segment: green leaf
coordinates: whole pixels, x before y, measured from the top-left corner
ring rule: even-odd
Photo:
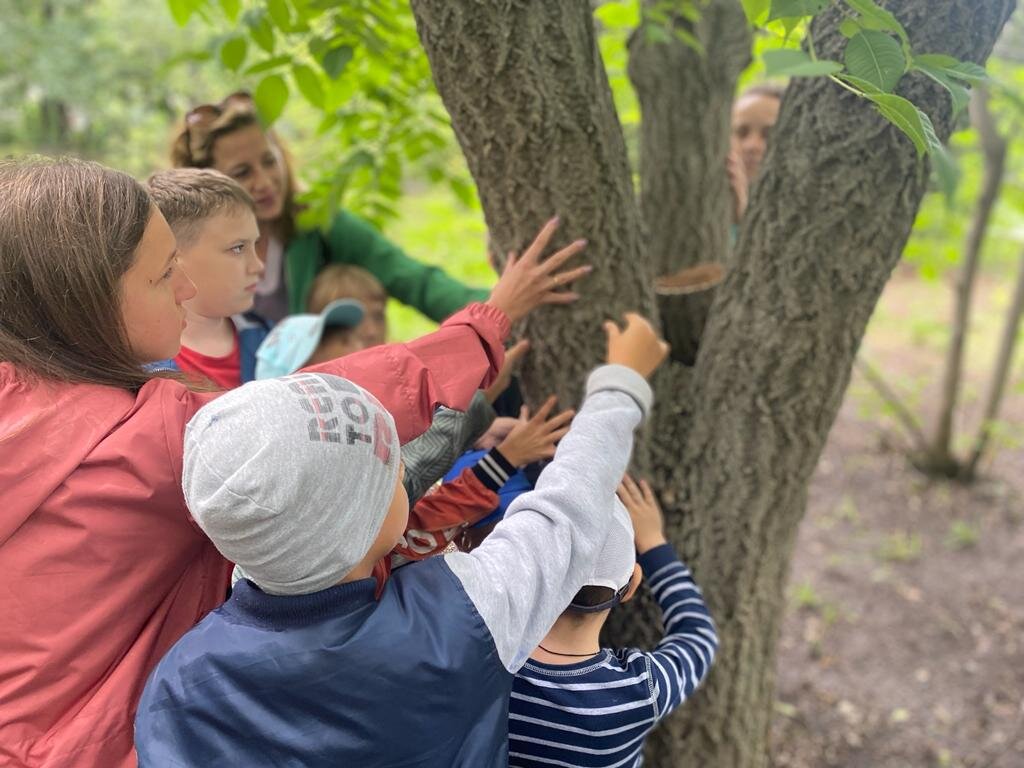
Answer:
[[[245,74],[259,74],[277,69],[284,66],[290,65],[292,61],[291,55],[283,54],[256,63],[245,70]]]
[[[267,10],[271,19],[277,27],[283,31],[289,31],[291,28],[291,14],[286,0],[267,0]]]
[[[323,69],[331,79],[337,79],[345,69],[352,58],[354,52],[352,47],[348,45],[342,45],[329,49],[322,57],[321,62]]]
[[[819,13],[830,5],[831,0],[771,0],[770,5],[769,22],[780,19],[795,19],[815,15]]]
[[[275,74],[264,77],[257,86],[254,93],[254,101],[265,124],[269,126],[279,118],[283,111],[289,96],[289,89],[283,77]]]
[[[884,92],[891,92],[895,87],[906,70],[907,62],[901,45],[887,33],[871,30],[863,30],[848,41],[844,55],[847,71],[854,76],[871,83]]]
[[[879,94],[884,93],[872,83],[856,77],[844,72],[838,76],[842,80],[857,89],[861,96],[866,96],[873,94]]]
[[[842,64],[832,61],[811,59],[808,53],[801,50],[791,49],[776,49],[766,51],[763,56],[767,77],[808,77],[828,75],[836,73],[843,69]]]
[[[857,19],[851,18],[846,18],[840,25],[839,30],[842,35],[847,38],[851,38],[857,34],[863,29]]]
[[[973,83],[982,83],[988,81],[990,78],[985,68],[972,62],[958,62],[952,69],[952,76]]]
[[[220,0],[220,4],[223,11],[231,22],[235,22],[237,21],[241,11],[241,0]]]
[[[929,154],[932,160],[932,166],[936,180],[946,200],[947,207],[952,207],[960,178],[960,169],[946,147],[939,139],[929,116],[918,108],[919,117],[921,121]]]
[[[310,67],[303,64],[295,64],[292,68],[292,76],[300,93],[315,107],[322,109],[325,103],[325,94],[319,78],[315,71]]]
[[[742,0],[742,4],[749,24],[752,26],[759,26],[763,24],[770,9],[771,4],[770,0]]]
[[[270,23],[266,15],[263,11],[259,11],[247,14],[245,20],[250,29],[250,35],[255,43],[267,53],[273,54],[275,46],[275,40],[273,27]]]
[[[186,25],[192,15],[197,11],[200,4],[197,0],[167,0],[170,12],[175,22],[182,27]]]
[[[954,57],[943,54],[923,54],[914,57],[914,63],[920,67],[928,67],[934,70],[941,70],[950,77],[972,83],[981,83],[990,81],[990,77],[985,69],[979,65],[971,62],[962,62]]]
[[[232,37],[223,43],[220,49],[220,58],[225,67],[232,71],[237,71],[241,66],[245,59],[247,51],[247,42],[245,38],[241,37]]]
[[[887,31],[897,34],[903,43],[909,43],[909,39],[903,26],[891,12],[879,6],[872,0],[846,0],[846,4],[861,15],[863,19],[871,29]]]
[[[930,148],[922,117],[927,118],[915,105],[908,100],[898,95],[885,93],[869,93],[865,96],[874,103],[882,115],[911,139],[920,157]]]
[[[951,77],[946,69],[935,68],[925,64],[921,64],[919,60],[914,60],[913,67],[944,87],[950,93],[954,119],[966,107],[969,99],[969,91],[965,86]]]

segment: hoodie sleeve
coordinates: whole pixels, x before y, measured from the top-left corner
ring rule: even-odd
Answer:
[[[432,424],[427,431],[402,447],[402,459],[405,466],[404,484],[411,504],[415,504],[429,489],[449,471],[459,456],[471,448],[473,444],[494,420],[495,414],[482,391],[477,391],[466,412],[445,408],[439,409],[434,415]]]
[[[646,380],[627,367],[611,365],[598,368],[588,379],[587,398],[551,462],[541,475],[534,490],[519,497],[482,545],[470,553],[446,554],[446,562],[460,582],[490,631],[502,663],[510,673],[519,669],[584,583],[601,548],[614,507],[616,489],[626,469],[632,450],[635,429],[650,406],[652,395]]]

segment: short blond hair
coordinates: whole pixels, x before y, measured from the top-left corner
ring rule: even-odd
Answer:
[[[201,223],[213,216],[232,209],[241,209],[256,212],[254,201],[247,191],[231,178],[217,171],[210,169],[180,168],[158,172],[150,176],[146,185],[153,200],[167,221],[180,245],[188,246],[198,234]]]
[[[377,301],[385,302],[389,296],[380,281],[368,271],[360,267],[347,264],[331,264],[322,269],[312,283],[308,297],[306,311],[312,314],[319,314],[331,302],[340,299],[354,299],[366,303]]]

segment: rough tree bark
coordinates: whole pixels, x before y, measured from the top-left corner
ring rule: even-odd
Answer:
[[[588,297],[570,312],[558,307],[538,312],[520,329],[533,343],[523,381],[528,395],[535,399],[553,391],[565,404],[578,401],[581,377],[604,355],[600,323],[612,314],[632,307],[649,314],[654,310],[651,266],[644,256],[640,216],[633,189],[624,140],[596,40],[590,5],[586,2],[449,3],[442,0],[413,0],[412,7],[437,85],[478,188],[493,247],[498,255],[523,248],[552,214],[561,215],[560,242],[586,236],[589,242],[584,258],[595,265],[595,273],[576,287]]]
[[[674,366],[664,373],[649,455],[656,487],[662,488],[671,538],[694,567],[721,628],[722,648],[707,687],[652,740],[651,765],[746,768],[766,765],[768,728],[773,700],[774,653],[783,604],[783,589],[796,528],[804,512],[807,484],[845,391],[857,348],[881,289],[899,258],[926,186],[927,172],[908,141],[856,97],[824,80],[805,80],[791,87],[739,243],[734,266],[715,298],[695,370]],[[438,87],[478,186],[492,237],[500,248],[519,247],[554,207],[566,216],[571,236],[587,234],[597,272],[582,286],[587,298],[571,311],[549,312],[529,325],[535,346],[525,378],[532,393],[552,389],[575,400],[584,371],[600,356],[598,318],[637,306],[649,311],[652,267],[645,251],[621,136],[594,40],[589,3],[565,0],[452,3],[442,0],[411,1]],[[983,62],[1014,5],[1013,0],[896,0],[886,4],[909,28],[916,49]],[[928,82],[909,78],[906,93],[932,115],[941,136],[949,133],[949,100]],[[839,11],[829,11],[814,24],[821,55],[840,56]],[[638,611],[629,625],[634,637],[651,638],[647,616]],[[674,221],[684,221],[690,212],[679,206]],[[674,401],[663,393],[677,385]]]
[[[703,47],[703,52],[676,37],[666,41],[649,33],[645,23],[630,38],[628,71],[640,105],[641,121],[639,165],[641,210],[648,229],[648,256],[660,276],[710,260],[723,260],[728,251],[733,211],[725,169],[729,145],[730,112],[737,79],[751,59],[751,33],[741,4],[735,0],[716,0],[700,6],[700,18],[696,25],[678,16],[673,24],[688,30]],[[666,10],[665,0],[644,0],[643,6]],[[678,216],[681,209],[688,213],[685,217]]]
[[[982,185],[964,250],[963,262],[957,275],[954,313],[943,378],[940,403],[934,435],[920,464],[926,472],[952,478],[960,475],[961,467],[952,450],[954,424],[963,372],[963,362],[972,301],[984,240],[1001,188],[1005,170],[1008,142],[998,131],[989,107],[989,95],[985,86],[980,86],[971,94],[970,113],[973,124],[978,130],[984,157],[984,172]]]
[[[667,41],[660,21],[642,25],[633,33],[629,45],[629,74],[640,104],[641,120],[639,164],[641,213],[648,228],[647,251],[657,275],[668,275],[707,261],[725,261],[728,254],[733,205],[725,170],[728,151],[731,106],[738,77],[750,61],[752,39],[743,8],[737,0],[716,0],[700,6],[700,18],[695,24],[676,14],[672,25],[687,30],[703,49],[672,36]],[[676,360],[692,365],[711,302],[702,295],[658,297],[665,331]],[[662,0],[644,0],[643,7],[671,13],[673,9]],[[661,33],[658,37],[649,32],[651,26]]]

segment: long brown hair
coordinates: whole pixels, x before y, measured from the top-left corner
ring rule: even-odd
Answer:
[[[13,364],[20,378],[100,384],[135,390],[152,377],[133,356],[121,309],[122,278],[135,261],[136,250],[155,208],[146,190],[131,176],[94,163],[68,159],[27,158],[0,162],[0,361]]]
[[[276,133],[263,127],[251,96],[245,92],[238,92],[229,96],[218,104],[205,104],[190,110],[170,146],[171,163],[176,168],[208,168],[213,166],[213,149],[217,139],[239,130],[255,126],[264,131],[272,144],[280,151],[286,178],[285,200],[282,214],[278,222],[278,234],[286,244],[294,235],[297,230],[297,216],[300,209],[295,198],[295,180],[291,155]]]

